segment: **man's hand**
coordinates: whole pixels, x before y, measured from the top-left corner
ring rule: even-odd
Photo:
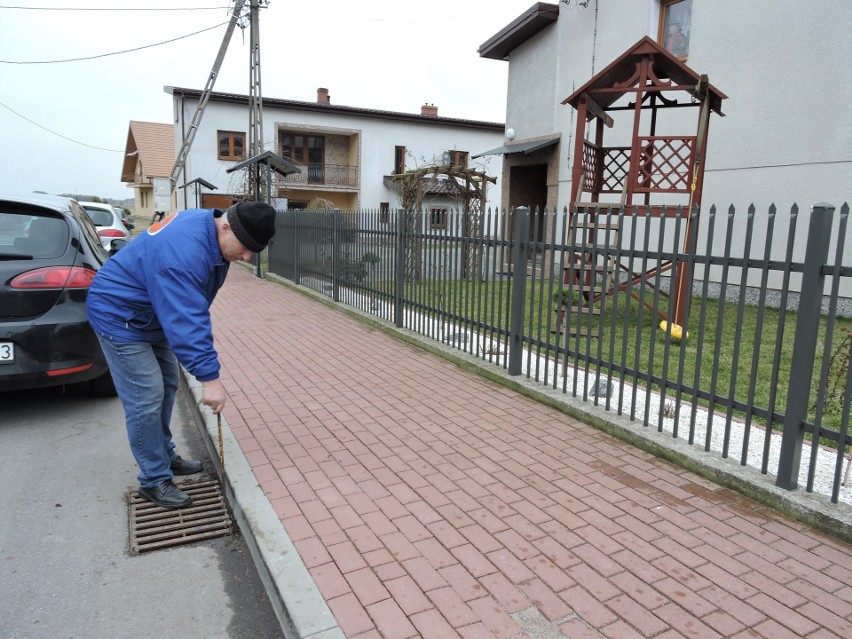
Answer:
[[[223,410],[227,397],[226,389],[219,378],[210,381],[202,382],[203,391],[202,392],[202,403],[210,407],[214,414],[218,414]]]

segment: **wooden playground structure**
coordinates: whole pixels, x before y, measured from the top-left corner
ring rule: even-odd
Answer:
[[[726,96],[708,82],[707,76],[698,74],[652,39],[645,36],[561,103],[575,107],[577,116],[572,155],[572,181],[569,217],[569,237],[602,250],[569,255],[562,282],[581,292],[583,303],[571,309],[579,313],[602,313],[608,297],[618,290],[629,290],[637,300],[636,287],[653,285],[651,279],[674,270],[669,292],[661,291],[661,295],[673,295],[671,319],[658,309],[658,315],[681,327],[685,322],[693,283],[682,261],[694,254],[702,195],[710,111],[722,116],[721,105]],[[633,214],[661,219],[662,224],[679,216],[686,222],[680,259],[661,261],[645,272],[632,271],[614,257],[619,243],[619,213],[622,209],[626,217]],[[679,112],[683,108],[697,109],[697,123],[690,133],[662,134],[662,114]],[[604,140],[605,128],[615,128],[617,117],[633,115],[629,145],[607,146]],[[628,119],[621,117],[619,133],[624,140]],[[682,127],[687,118],[676,116],[674,124]],[[573,332],[578,332],[586,322],[579,322]],[[594,130],[594,140],[586,134]],[[601,195],[612,197],[602,202]]]

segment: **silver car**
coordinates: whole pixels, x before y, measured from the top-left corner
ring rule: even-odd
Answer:
[[[130,232],[126,227],[119,213],[109,203],[101,203],[81,201],[78,203],[83,207],[96,228],[102,244],[105,249],[110,250],[112,241],[117,239],[127,241],[131,239]]]

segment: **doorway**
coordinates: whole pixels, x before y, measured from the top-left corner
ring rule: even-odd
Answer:
[[[510,209],[522,206],[529,206],[531,215],[528,241],[542,243],[545,235],[545,229],[547,194],[547,164],[536,164],[538,165],[514,166],[510,167],[509,202]],[[538,217],[534,217],[538,208]]]

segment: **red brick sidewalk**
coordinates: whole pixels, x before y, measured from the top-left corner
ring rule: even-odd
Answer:
[[[376,330],[287,287],[257,279],[235,266],[213,307],[214,327],[230,402],[224,413],[260,484],[347,637],[404,639],[408,637],[517,638],[586,637],[756,637],[852,637],[852,548],[514,392]]]

